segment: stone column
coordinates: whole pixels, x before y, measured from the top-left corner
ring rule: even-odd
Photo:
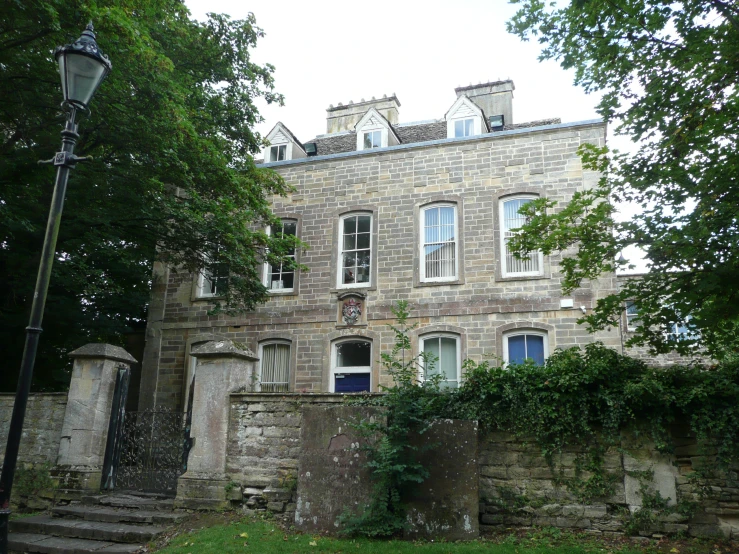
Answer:
[[[117,368],[123,365],[128,367],[137,361],[126,351],[116,345],[90,343],[68,354],[74,359],[73,370],[62,430],[57,464],[52,473],[59,482],[59,488],[73,491],[99,491],[116,378]]]
[[[256,374],[256,363],[258,359],[245,345],[228,340],[208,342],[194,349],[191,354],[198,359],[194,379],[191,432],[193,443],[188,457],[187,472],[178,479],[176,506],[198,509],[227,507],[226,487],[228,480],[225,472],[230,402],[229,393],[239,390],[245,391],[252,389]]]

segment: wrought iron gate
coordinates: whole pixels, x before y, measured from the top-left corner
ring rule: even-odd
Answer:
[[[102,490],[120,489],[175,494],[178,477],[185,472],[190,443],[189,430],[186,426],[187,414],[166,410],[150,410],[135,412],[126,412],[124,407],[128,388],[129,372],[128,368],[119,368],[111,413],[103,472]]]
[[[187,459],[184,451],[185,445],[185,413],[159,410],[143,411],[126,413],[123,427],[120,458],[116,473],[115,489],[135,490],[175,494],[178,478],[185,470],[183,459]]]

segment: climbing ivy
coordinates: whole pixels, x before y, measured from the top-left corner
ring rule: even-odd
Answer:
[[[430,475],[421,462],[422,454],[435,445],[426,443],[418,447],[411,437],[425,434],[433,420],[448,411],[449,402],[452,395],[441,387],[442,376],[432,374],[436,361],[434,357],[423,353],[413,357],[409,333],[414,327],[407,324],[408,312],[407,302],[401,301],[392,309],[398,324],[390,326],[396,336],[392,351],[381,355],[381,364],[394,381],[392,386],[380,386],[385,395],[355,399],[351,402],[356,405],[377,406],[384,410],[387,421],[354,421],[353,426],[365,440],[366,465],[371,472],[373,484],[370,502],[358,513],[346,513],[342,518],[344,534],[374,537],[385,537],[399,534],[406,527],[405,493],[413,486],[424,481]]]
[[[424,367],[432,368],[435,360],[411,355],[407,302],[396,305],[395,345],[391,353],[382,355],[382,364],[395,383],[384,389],[385,395],[365,398],[359,403],[384,407],[388,424],[363,422],[356,427],[366,437],[376,437],[368,442],[367,452],[374,488],[371,502],[362,513],[344,516],[346,533],[385,537],[399,533],[405,527],[404,492],[429,476],[420,461],[420,452],[411,435],[424,433],[435,418],[477,419],[484,430],[508,432],[537,445],[552,470],[557,484],[565,486],[583,502],[612,495],[618,475],[606,470],[604,460],[610,448],[620,448],[622,435],[626,432],[654,445],[659,452],[671,452],[670,425],[687,422],[710,463],[704,471],[727,470],[739,457],[739,357],[714,366],[689,365],[654,368],[598,343],[555,351],[543,365],[464,361],[464,381],[458,390],[441,389],[438,377],[419,381]],[[565,477],[560,459],[565,452],[575,452],[575,476]],[[655,498],[652,514],[663,499]],[[635,521],[634,529],[646,522]]]

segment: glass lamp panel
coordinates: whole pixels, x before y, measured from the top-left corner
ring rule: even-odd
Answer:
[[[71,52],[67,52],[59,57],[59,69],[61,76],[63,93],[66,100],[88,105],[93,95],[105,76],[106,72],[105,66],[101,63],[88,56]]]

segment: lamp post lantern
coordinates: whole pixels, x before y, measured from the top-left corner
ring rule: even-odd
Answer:
[[[29,321],[15,399],[0,480],[0,554],[8,554],[8,535],[9,503],[15,471],[27,401],[30,389],[49,282],[53,263],[69,172],[77,162],[88,159],[74,156],[74,148],[78,138],[76,117],[78,112],[89,113],[88,105],[93,95],[112,68],[110,61],[98,47],[91,22],[76,42],[56,48],[55,55],[59,68],[64,99],[62,106],[67,114],[66,123],[62,135],[62,149],[48,163],[53,163],[57,168],[57,172]]]

